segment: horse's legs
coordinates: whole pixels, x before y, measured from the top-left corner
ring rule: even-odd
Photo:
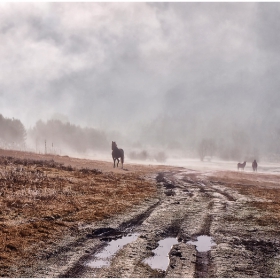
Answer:
[[[113,159],[114,163],[114,169],[115,167],[115,161],[116,159],[115,158]]]
[[[119,161],[118,157],[117,160],[117,166],[118,168]]]

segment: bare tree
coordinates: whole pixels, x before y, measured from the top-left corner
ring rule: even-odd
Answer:
[[[215,150],[216,145],[215,144],[214,140],[212,139],[203,138],[199,144],[198,147],[198,152],[200,160],[203,161],[206,156],[209,156],[211,160],[212,156],[213,157]]]

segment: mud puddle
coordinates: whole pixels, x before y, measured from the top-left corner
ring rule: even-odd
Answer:
[[[99,253],[95,254],[93,259],[86,263],[85,265],[90,267],[93,268],[97,268],[106,267],[110,265],[110,261],[113,256],[121,249],[126,245],[134,241],[138,238],[139,234],[137,233],[133,233],[135,234],[130,234],[119,239],[110,241],[108,245]]]
[[[197,237],[197,241],[194,242],[192,241],[187,242],[187,244],[195,245],[198,252],[206,252],[210,250],[212,246],[216,245],[216,244],[210,236],[202,235]]]
[[[154,256],[146,259],[145,261],[144,259],[144,263],[148,264],[151,268],[156,269],[166,270],[169,264],[169,257],[168,253],[169,253],[173,245],[178,244],[178,240],[175,238],[168,237],[170,238],[166,238],[158,242],[160,244],[159,245],[154,251],[153,249]]]

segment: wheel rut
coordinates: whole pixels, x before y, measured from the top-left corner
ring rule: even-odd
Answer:
[[[101,251],[107,246],[110,241],[119,239],[125,236],[134,231],[135,228],[143,223],[144,220],[148,218],[151,213],[161,202],[160,200],[147,209],[147,210],[142,213],[136,215],[132,218],[128,220],[123,222],[116,228],[106,227],[96,228],[89,234],[85,237],[92,239],[97,239],[102,242],[99,243],[92,248],[87,252],[91,255],[85,255],[80,258],[75,265],[70,268],[66,273],[60,275],[59,277],[65,278],[78,277],[82,277],[84,273],[88,270],[86,266],[82,264],[88,261],[87,260],[97,253]]]
[[[200,182],[194,182],[194,184],[186,185],[185,182],[176,177],[175,173],[159,173],[156,179],[160,192],[161,199],[144,213],[141,214],[128,221],[122,223],[118,229],[122,231],[131,232],[138,232],[139,236],[136,241],[129,243],[113,256],[110,266],[96,269],[85,268],[79,275],[79,277],[88,277],[94,275],[97,277],[114,277],[115,273],[114,271],[118,271],[120,277],[209,277],[208,269],[210,265],[210,257],[209,252],[198,252],[195,245],[186,244],[188,241],[193,240],[202,235],[210,235],[213,216],[211,212],[214,205],[211,195],[211,190],[206,186],[202,186]],[[169,238],[173,238],[177,240],[177,244],[174,244],[172,248],[169,248],[169,263],[165,270],[150,267],[149,265],[145,264],[145,259],[151,258],[161,242]],[[74,273],[68,273],[68,277],[78,275],[73,271]],[[192,227],[192,223],[196,223],[196,227]],[[78,265],[78,267],[82,264],[82,259]],[[172,195],[168,194],[171,189]],[[195,217],[190,214],[195,214]]]
[[[237,194],[224,186],[209,180],[201,173],[187,170],[178,173],[174,172],[159,173],[155,178],[158,190],[158,197],[147,206],[139,209],[132,215],[124,215],[118,219],[118,223],[110,221],[104,223],[87,234],[84,240],[88,247],[65,272],[58,275],[59,277],[106,278],[116,277],[121,278],[166,278],[205,278],[248,275],[255,276],[266,275],[263,269],[258,269],[254,263],[256,258],[252,252],[256,252],[259,259],[263,261],[270,251],[263,249],[269,245],[272,249],[275,243],[271,242],[262,243],[250,241],[251,235],[258,235],[256,230],[247,231],[245,224],[240,224],[241,215],[247,215],[246,210],[250,214],[251,208],[247,210],[245,197]],[[91,260],[96,261],[113,242],[131,237],[130,241],[124,244],[106,259],[107,264],[99,267],[88,265]],[[173,239],[173,246],[166,249],[168,253],[160,256],[158,250],[167,239]],[[156,256],[163,262],[167,261],[166,267],[160,268],[154,265]],[[206,240],[210,243],[206,249],[199,246]],[[278,249],[273,249],[273,256],[279,257]],[[233,255],[235,263],[229,260]],[[252,273],[246,275],[246,269]],[[255,236],[253,240],[259,240]],[[146,262],[149,258],[152,262]],[[228,226],[227,221],[231,221]],[[274,272],[267,275],[273,275]]]

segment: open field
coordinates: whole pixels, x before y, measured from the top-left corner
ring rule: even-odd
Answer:
[[[156,194],[155,184],[143,179],[143,173],[139,174],[117,170],[113,172],[103,172],[95,168],[91,169],[83,166],[82,160],[76,159],[76,162],[68,162],[68,157],[58,157],[59,163],[48,156],[41,156],[33,154],[26,155],[20,152],[6,151],[2,150],[0,160],[0,238],[1,242],[0,249],[0,276],[5,277],[13,276],[20,277],[17,271],[22,262],[29,265],[36,260],[35,256],[42,254],[49,246],[53,245],[67,233],[77,231],[78,225],[89,224],[107,218],[116,213],[121,213],[131,206],[139,203],[146,198]],[[98,163],[97,167],[102,167],[102,163]],[[67,165],[61,163],[65,161]]]
[[[1,277],[168,277],[280,277],[280,220],[279,175],[264,173],[243,172],[220,170],[200,170],[168,166],[152,166],[125,164],[124,170],[111,167],[113,163],[47,155],[40,155],[21,152],[0,150],[0,273]],[[173,238],[177,241],[169,253],[169,261],[165,269],[154,268],[145,263],[145,259],[152,258],[159,242],[167,238]],[[97,256],[115,240],[136,237],[108,258],[109,265],[98,267],[92,266],[92,261],[100,261]],[[203,252],[190,243],[205,235],[211,237],[215,243],[210,250]]]
[[[253,198],[247,204],[252,207],[256,207],[260,211],[260,215],[252,218],[255,219],[256,225],[269,226],[278,226],[280,222],[280,198],[279,194],[280,190],[280,175],[263,174],[253,174],[241,172],[217,172],[214,176],[208,177],[215,182],[217,180],[219,184],[236,191],[241,194]]]

